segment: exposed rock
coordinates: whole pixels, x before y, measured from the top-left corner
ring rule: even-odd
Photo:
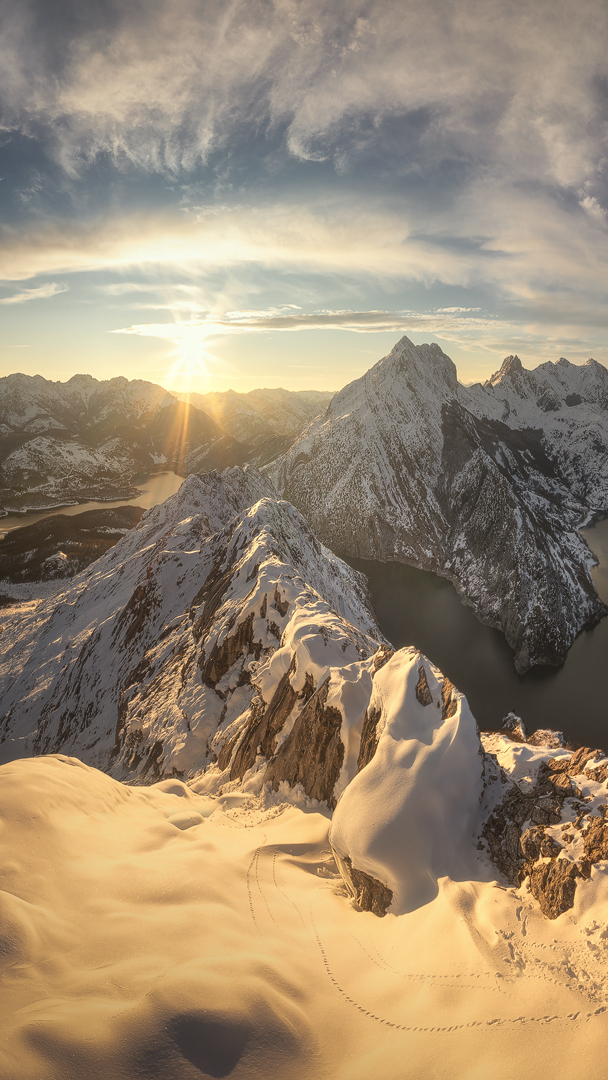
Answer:
[[[604,757],[602,751],[585,747],[580,747],[576,752],[569,756],[557,758],[551,758],[544,767],[552,774],[563,774],[573,778],[583,773],[588,763],[598,758]]]
[[[522,842],[522,826],[529,820],[535,827],[557,824],[561,819],[561,813],[566,791],[557,790],[547,774],[549,770],[539,775],[536,783],[524,793],[517,784],[511,783],[501,801],[493,810],[483,825],[481,835],[487,843],[491,860],[510,885],[517,886],[523,876],[525,863],[529,860],[537,839],[540,847],[540,830],[526,829],[525,851]]]
[[[509,734],[509,737],[518,742],[527,742],[527,733],[525,725],[522,719],[510,711],[503,719],[500,726],[500,730]]]
[[[381,669],[392,657],[396,651],[388,645],[382,643],[375,653],[373,659],[373,671],[374,673]]]
[[[418,701],[424,706],[432,705],[433,701],[432,696],[429,689],[424,666],[420,666],[418,674],[419,676],[416,686],[416,696]],[[444,700],[444,711],[445,709],[445,698]]]
[[[589,816],[587,819],[587,827],[583,830],[585,859],[590,865],[598,862],[608,860],[608,825],[603,817],[595,816]]]
[[[573,907],[576,888],[576,879],[582,876],[576,864],[564,859],[554,861],[537,863],[532,869],[530,876],[530,886],[533,895],[538,902],[542,912],[547,918],[553,920],[566,911]]]
[[[241,779],[254,764],[258,753],[262,753],[269,758],[274,754],[278,735],[292,711],[300,695],[292,687],[291,680],[295,667],[293,660],[288,670],[280,680],[269,704],[266,708],[262,699],[255,699],[252,709],[251,717],[235,753],[231,768],[230,780]]]
[[[445,720],[456,714],[457,709],[457,691],[449,679],[444,678],[442,685],[442,719]]]
[[[538,729],[525,739],[530,746],[545,747],[549,749],[557,749],[565,745],[565,739],[563,733],[549,729]]]
[[[360,746],[357,763],[357,772],[361,771],[372,759],[377,749],[378,741],[377,725],[381,715],[381,709],[378,707],[370,706],[366,711],[363,722],[362,727]]]
[[[265,781],[271,783],[273,790],[277,790],[283,780],[293,787],[301,783],[308,797],[326,803],[332,809],[336,804],[334,789],[343,764],[345,748],[340,736],[343,716],[338,709],[326,705],[330,680],[326,680],[304,707],[297,719],[291,732],[266,770]]]
[[[256,652],[252,649],[254,612],[250,612],[246,619],[238,625],[234,633],[225,637],[221,644],[215,643],[208,658],[206,658],[204,649],[199,659],[199,665],[203,682],[208,686],[214,689],[223,677],[234,665],[239,658],[251,651]]]
[[[547,834],[544,827],[536,826],[532,826],[523,833],[520,840],[521,848],[525,860],[527,864],[532,864],[542,857],[556,858],[562,850],[562,846],[549,834]]]
[[[350,859],[346,856],[342,858],[337,856],[338,864],[345,882],[349,885],[356,904],[363,911],[368,911],[380,917],[384,917],[393,900],[393,892],[380,881],[354,867]]]

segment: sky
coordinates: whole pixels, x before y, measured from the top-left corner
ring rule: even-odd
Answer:
[[[564,356],[579,364],[591,356],[608,366],[608,5],[602,0],[87,0],[5,0],[0,10],[0,376],[19,371],[64,381],[76,373],[148,379],[175,390],[248,390],[258,386],[334,390],[360,375],[406,334],[416,343],[436,340],[454,360],[464,383],[490,377],[508,353],[518,353],[526,367]]]

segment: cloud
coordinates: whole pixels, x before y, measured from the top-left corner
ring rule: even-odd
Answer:
[[[503,322],[539,336],[606,325],[604,285],[608,272],[608,135],[605,42],[608,37],[608,8],[602,0],[534,0],[425,0],[230,0],[101,1],[94,5],[48,4],[48,0],[23,0],[5,13],[0,52],[3,139],[19,134],[53,162],[55,191],[39,161],[14,191],[21,218],[0,233],[0,278],[7,280],[111,270],[151,281],[106,284],[105,294],[138,307],[171,311],[180,319],[258,302],[253,280],[262,273],[275,276],[276,289],[308,310],[326,300],[321,279],[332,283],[332,307],[402,307],[407,285],[419,282],[431,292],[438,284],[458,290],[452,306],[438,307],[437,317],[473,317],[481,294]],[[148,212],[140,192],[157,192],[158,204]],[[161,283],[163,277],[190,277],[192,286]],[[451,305],[449,292],[434,301]],[[196,276],[210,285],[198,290]]]
[[[46,299],[61,293],[68,291],[68,286],[64,284],[52,282],[35,288],[27,289],[7,297],[0,299],[0,304],[20,304],[34,300],[41,299]]]
[[[206,318],[177,319],[173,322],[136,324],[112,330],[111,333],[152,337],[178,342],[186,336],[198,336],[201,341],[233,335],[257,332],[295,332],[305,330],[343,330],[365,334],[384,332],[403,334],[419,331],[428,331],[440,336],[467,333],[473,337],[489,330],[493,333],[509,331],[510,324],[493,319],[474,317],[465,318],[441,315],[436,313],[361,311],[319,311],[305,314],[286,314],[262,312],[234,313],[222,318],[209,314]]]
[[[238,160],[245,145],[251,164],[275,147],[278,132],[282,147],[301,161],[330,161],[344,172],[368,158],[382,175],[382,154],[405,175],[456,162],[466,176],[485,168],[518,182],[531,178],[563,186],[602,183],[600,163],[605,156],[605,42],[608,36],[608,10],[602,0],[566,0],[558,6],[551,0],[461,0],[457,5],[441,0],[272,0],[234,0],[229,4],[196,0],[158,0],[154,3],[95,4],[95,12],[75,18],[42,0],[22,0],[4,18],[0,90],[5,104],[3,125],[33,134],[41,131],[68,175],[75,176],[100,154],[120,166],[182,176],[202,162]],[[395,134],[392,124],[399,117],[418,118]]]

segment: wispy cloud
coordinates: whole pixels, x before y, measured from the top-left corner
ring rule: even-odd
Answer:
[[[39,299],[47,299],[64,292],[68,291],[68,286],[64,284],[52,282],[35,288],[27,289],[4,298],[0,299],[0,304],[8,305],[11,304],[20,304]]]
[[[387,331],[402,334],[412,331],[429,331],[442,336],[446,330],[450,333],[467,331],[476,334],[490,329],[493,333],[510,330],[510,324],[496,319],[477,317],[464,318],[433,311],[426,313],[410,312],[352,311],[320,311],[312,313],[288,314],[262,312],[230,313],[223,317],[209,315],[205,318],[179,319],[172,322],[135,324],[127,327],[113,329],[111,333],[143,336],[178,341],[186,334],[198,334],[202,340],[255,332],[296,332],[306,330],[344,330],[362,334],[374,334]]]

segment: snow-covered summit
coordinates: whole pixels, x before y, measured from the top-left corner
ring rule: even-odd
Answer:
[[[605,612],[589,573],[591,555],[576,527],[591,509],[608,506],[608,415],[603,405],[608,372],[593,361],[581,369],[562,361],[528,373],[517,357],[507,357],[501,369],[485,386],[460,387],[454,365],[437,345],[414,345],[404,337],[388,356],[336,395],[324,416],[313,422],[292,447],[266,470],[281,493],[303,512],[317,535],[338,553],[369,559],[397,559],[447,576],[482,621],[502,629],[514,650],[517,670],[524,671],[533,664],[561,664],[573,639],[583,626],[593,625]],[[548,408],[559,399],[559,410]]]

